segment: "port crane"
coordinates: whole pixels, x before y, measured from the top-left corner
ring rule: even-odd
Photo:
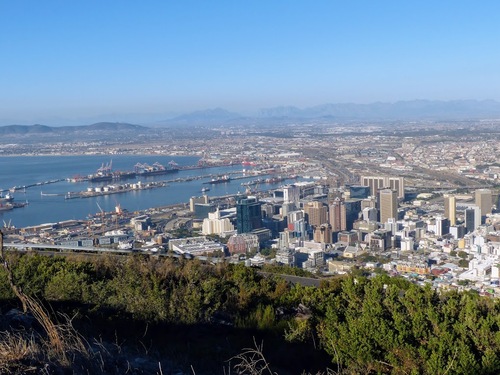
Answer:
[[[105,218],[105,213],[101,206],[100,206],[98,202],[96,202],[97,205],[101,212],[100,214],[101,216],[101,220],[104,224]]]
[[[112,167],[112,159],[110,162],[105,164],[103,162],[101,166],[97,171],[97,173],[102,174],[106,174],[111,173]]]

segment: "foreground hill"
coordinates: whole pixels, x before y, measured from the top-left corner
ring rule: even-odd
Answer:
[[[103,374],[120,373],[105,371],[107,361],[113,359],[98,356],[110,342],[123,353],[142,347],[140,362],[131,357],[124,359],[143,367],[142,373],[160,373],[154,370],[161,361],[165,373],[168,358],[184,369],[182,373],[218,374],[243,347],[252,347],[252,336],[258,345],[265,339],[263,352],[272,370],[279,374],[316,373],[329,367],[339,374],[500,374],[500,302],[471,292],[437,292],[428,287],[423,288],[406,280],[382,275],[368,278],[361,273],[331,280],[318,287],[304,287],[287,283],[279,276],[262,277],[255,270],[239,265],[220,264],[216,266],[204,265],[196,261],[178,261],[170,259],[141,257],[54,258],[27,254],[9,257],[15,281],[24,292],[50,304],[55,319],[59,319],[61,311],[78,318],[72,321],[89,346],[77,348],[93,363],[81,365],[87,367],[102,363]],[[5,333],[0,340],[0,347],[12,349],[0,351],[0,370],[3,362],[5,373],[27,363],[42,368],[44,360],[64,368],[76,368],[68,354],[63,362],[44,350],[22,351],[8,361],[2,362],[2,354],[15,354],[13,337]],[[15,295],[9,289],[6,273],[0,267],[0,308],[5,312]],[[34,344],[31,334],[16,341],[28,345]],[[74,353],[75,342],[70,340],[63,345],[74,345],[59,353]],[[314,353],[329,356],[330,364],[314,358]],[[263,373],[233,370],[235,374]],[[44,332],[38,336],[43,348]],[[242,361],[231,360],[231,366]],[[215,343],[217,336],[224,339]],[[255,355],[250,349],[246,354]]]

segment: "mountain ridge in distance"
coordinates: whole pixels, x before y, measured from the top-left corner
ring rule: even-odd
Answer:
[[[41,134],[39,133],[48,134],[60,134],[75,133],[85,131],[99,131],[103,132],[116,131],[134,131],[145,130],[148,128],[144,126],[120,122],[100,122],[88,125],[66,126],[50,126],[37,124],[31,125],[12,125],[0,126],[0,135],[20,135]]]
[[[427,100],[410,100],[391,103],[385,102],[376,102],[367,104],[347,103],[329,103],[301,108],[294,106],[278,106],[260,109],[257,113],[251,115],[232,112],[219,107],[211,109],[199,110],[161,120],[141,122],[145,125],[136,125],[126,122],[119,122],[103,121],[88,125],[50,126],[37,124],[33,125],[10,125],[0,126],[0,135],[47,134],[68,134],[80,131],[104,132],[137,131],[146,131],[152,128],[158,128],[184,126],[207,126],[284,125],[289,123],[334,122],[372,121],[376,122],[393,121],[414,121],[425,120],[434,121],[496,119],[500,119],[500,102],[493,100],[455,100],[449,101]]]
[[[254,116],[243,115],[220,108],[196,111],[172,118],[156,122],[156,126],[197,125],[239,125],[253,123],[261,124],[291,121],[295,122],[316,120],[341,121],[384,121],[405,120],[409,121],[420,120],[468,120],[490,118],[500,118],[500,103],[493,100],[455,100],[449,101],[427,100],[412,100],[408,101],[398,101],[393,103],[383,102],[376,102],[367,104],[347,103],[329,103],[308,107],[301,108],[294,106],[279,106],[260,109]]]

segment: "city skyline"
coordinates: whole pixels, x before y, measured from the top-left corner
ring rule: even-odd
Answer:
[[[254,2],[250,5],[223,1],[216,4],[197,1],[174,3],[152,1],[145,4],[126,2],[105,4],[96,2],[70,3],[28,1],[0,4],[0,38],[4,59],[0,60],[0,125],[40,123],[54,125],[113,117],[117,122],[138,115],[173,116],[198,110],[220,107],[243,114],[275,106],[295,106],[302,108],[329,103],[361,103],[409,101],[417,99],[438,100],[500,100],[497,88],[500,82],[496,69],[500,62],[500,54],[495,48],[500,30],[495,18],[500,6],[491,0],[477,4],[462,2],[396,2],[374,3],[363,1],[352,3],[321,1],[313,4],[304,2]]]

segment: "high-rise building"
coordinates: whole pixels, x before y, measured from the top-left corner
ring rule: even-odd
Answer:
[[[484,220],[487,214],[491,214],[493,202],[492,201],[492,191],[489,189],[479,189],[475,191],[475,205],[479,207],[481,212],[482,222],[484,222]]]
[[[468,207],[470,208],[465,209],[465,222],[466,232],[469,233],[474,231],[481,223],[481,211],[479,207],[477,206],[472,205]]]
[[[359,214],[361,211],[361,199],[347,199],[342,204],[341,212],[342,224],[343,230],[349,230],[353,229],[353,225],[355,221],[359,219]]]
[[[314,234],[314,240],[315,242],[326,243],[332,243],[332,228],[330,224],[325,223],[319,226],[315,227]]]
[[[333,201],[329,208],[329,222],[331,226],[332,230],[332,232],[339,232],[346,229],[342,227],[342,204],[343,200],[341,198],[337,197],[333,200]]]
[[[448,234],[450,229],[450,220],[447,218],[439,216],[438,215],[435,219],[436,235],[438,236],[442,236]]]
[[[397,199],[397,191],[389,189],[384,189],[379,191],[379,204],[380,218],[380,222],[383,223],[387,222],[389,218],[393,218],[397,219],[397,210],[398,206]]]
[[[285,203],[295,203],[299,202],[300,198],[300,189],[298,186],[291,184],[293,185],[288,185],[284,187],[283,188],[283,199]]]
[[[234,231],[234,227],[229,218],[221,218],[220,212],[218,209],[213,213],[209,213],[207,218],[203,219],[202,230],[202,234],[205,235],[213,235],[211,234],[221,235],[226,232],[230,232]]]
[[[397,198],[404,199],[404,177],[398,177],[376,176],[361,176],[361,185],[364,186],[370,187],[370,195],[374,196],[378,196],[378,191],[382,189],[389,189],[397,191]]]
[[[194,196],[190,198],[190,211],[193,212],[195,211],[195,207],[194,206],[196,203],[207,204],[209,203],[209,199],[207,195],[203,195],[203,196],[194,197]]]
[[[242,233],[248,233],[254,230],[262,227],[262,223],[261,204],[255,196],[249,196],[245,198],[239,198],[236,205],[237,213],[237,232],[241,234]]]
[[[448,219],[450,223],[450,226],[455,226],[456,224],[456,199],[454,195],[445,194],[444,197],[444,217]]]
[[[307,202],[304,207],[304,211],[306,215],[306,218],[310,226],[320,226],[320,225],[328,222],[328,207],[321,202],[317,201],[313,201],[311,202]]]
[[[354,186],[354,185],[349,187],[350,194],[350,198],[353,199],[362,199],[367,198],[370,194],[370,190],[369,186]]]
[[[367,207],[362,210],[363,216],[363,220],[368,221],[377,221],[377,215],[378,213],[376,208],[368,207]]]
[[[194,215],[196,219],[203,219],[208,218],[209,213],[214,213],[217,209],[217,208],[216,204],[212,203],[195,203],[194,206]]]
[[[375,208],[377,207],[377,203],[376,196],[371,196],[367,198],[366,198],[361,201],[361,210],[363,210],[366,208]]]

